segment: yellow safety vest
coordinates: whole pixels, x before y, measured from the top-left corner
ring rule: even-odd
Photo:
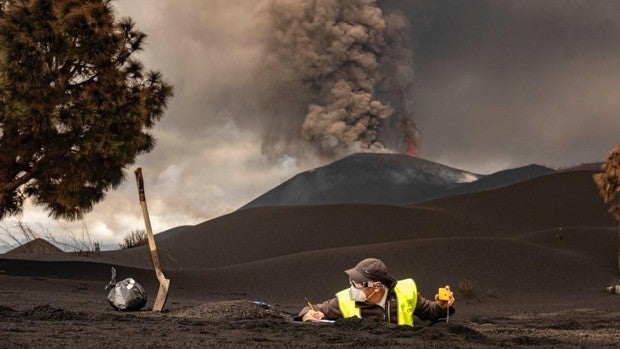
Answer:
[[[396,295],[398,306],[397,312],[398,316],[398,324],[400,325],[413,326],[413,315],[417,302],[418,296],[417,287],[413,279],[409,278],[410,279],[399,280],[394,288],[394,291]],[[361,318],[361,312],[360,308],[356,306],[355,301],[350,298],[349,289],[345,289],[337,293],[336,296],[338,300],[339,306],[344,318],[355,317]]]

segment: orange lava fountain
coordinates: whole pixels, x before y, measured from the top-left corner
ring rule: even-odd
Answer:
[[[412,121],[408,119],[405,119],[405,138],[404,140],[407,147],[407,155],[414,157],[416,157],[418,152],[418,146],[416,138],[416,131]]]

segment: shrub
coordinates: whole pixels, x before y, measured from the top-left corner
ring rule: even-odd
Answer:
[[[459,282],[459,289],[464,298],[468,300],[472,299],[475,295],[476,294],[475,289],[475,281],[470,279],[466,279]]]
[[[148,240],[147,232],[144,230],[137,229],[131,231],[124,237],[123,242],[118,246],[122,249],[126,249],[141,246],[147,244]]]

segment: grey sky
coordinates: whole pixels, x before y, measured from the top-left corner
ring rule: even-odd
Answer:
[[[414,26],[416,89],[414,99],[417,123],[422,135],[420,156],[474,171],[490,171],[502,167],[536,163],[559,166],[595,161],[605,157],[613,144],[620,141],[620,52],[620,2],[616,1],[470,1],[391,1],[383,3],[384,7],[394,6],[406,12]]]
[[[412,97],[415,121],[421,137],[419,156],[472,172],[483,173],[534,163],[552,166],[562,166],[602,160],[615,143],[620,142],[620,45],[620,1],[533,1],[456,0],[398,1],[378,1],[384,12],[399,11],[410,20],[415,76]],[[314,155],[310,147],[290,124],[274,123],[256,98],[264,91],[265,81],[260,80],[262,51],[260,1],[224,0],[119,0],[115,4],[119,16],[131,16],[149,37],[141,58],[147,67],[158,69],[175,87],[175,95],[165,116],[155,129],[158,144],[152,153],[139,158],[136,166],[143,166],[149,208],[154,228],[158,231],[184,224],[195,224],[234,210],[301,170],[324,164],[328,160]],[[128,180],[87,215],[84,222],[94,240],[116,244],[129,229],[143,228],[132,169],[128,169]],[[23,219],[30,222],[50,222],[41,211],[27,206]],[[276,148],[265,157],[263,145],[267,143]],[[70,223],[70,227],[79,231],[82,223]],[[292,90],[281,98],[295,97],[296,91]],[[289,140],[283,143],[273,142],[274,138]]]

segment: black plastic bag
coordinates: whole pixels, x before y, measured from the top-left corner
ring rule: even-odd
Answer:
[[[111,268],[112,275],[110,283],[105,288],[108,292],[107,298],[112,307],[117,310],[131,311],[140,310],[147,302],[147,295],[143,287],[138,282],[131,278],[127,278],[119,282],[116,282],[116,271],[114,267]]]

